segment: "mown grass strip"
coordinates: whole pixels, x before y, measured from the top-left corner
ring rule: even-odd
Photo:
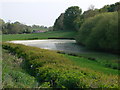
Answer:
[[[43,33],[39,33],[25,34],[14,34],[4,35],[3,33],[2,37],[2,41],[6,41],[17,40],[29,40],[38,39],[42,39],[55,38],[74,38],[77,32],[71,31],[50,31]]]
[[[76,87],[83,88],[118,88],[118,76],[116,75],[106,75],[102,73],[96,72],[93,70],[86,68],[82,68],[78,66],[77,66],[71,61],[67,58],[66,58],[62,55],[59,54],[54,51],[52,51],[41,49],[35,47],[31,47],[23,45],[17,44],[8,43],[4,43],[3,46],[4,49],[6,49],[15,54],[17,54],[18,57],[23,58],[24,58],[24,63],[26,67],[30,74],[37,78],[38,81],[42,83],[44,83],[51,87],[69,88],[78,88]]]
[[[119,70],[112,69],[104,66],[105,65],[102,65],[98,62],[90,60],[86,59],[88,58],[80,57],[72,56],[64,54],[64,56],[68,58],[72,61],[74,62],[81,67],[85,68],[89,68],[98,72],[104,73],[107,74],[111,74],[118,75]]]
[[[73,57],[70,58],[69,56],[69,58],[74,61],[77,61],[75,62],[79,64],[77,65],[81,64],[82,60],[81,62],[81,58],[85,59],[84,62],[85,60],[85,64],[89,59],[89,62],[88,64],[91,65],[89,63],[91,63],[92,60],[92,62],[91,66],[94,62],[95,63],[97,64],[98,62],[98,66],[103,66],[100,68],[106,67],[106,69],[109,68],[111,68],[110,72],[111,70],[111,74],[117,71],[116,75],[117,74],[118,74],[119,69],[120,70],[119,64],[119,60],[120,56],[115,54],[113,54],[102,52],[91,52],[93,51],[85,53],[83,52],[82,54],[82,52],[77,54],[76,52],[76,54],[72,53],[68,53],[61,51],[57,51],[58,53],[67,55],[71,56],[75,56],[75,58]],[[104,70],[102,70],[109,73],[109,69],[108,71]],[[113,70],[114,68],[114,72]]]

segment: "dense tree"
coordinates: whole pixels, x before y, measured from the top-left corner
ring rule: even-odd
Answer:
[[[78,33],[77,39],[76,39],[78,43],[80,43],[84,45],[86,45],[86,41],[89,37],[90,33],[91,33],[93,28],[95,27],[96,23],[100,18],[101,20],[101,17],[97,17],[96,19],[92,18],[90,18],[86,20],[85,21],[82,25]]]
[[[19,22],[13,22],[15,23],[6,22],[8,23],[4,23],[4,25],[2,27],[2,33],[5,34],[18,34],[27,33],[31,33],[30,27]]]
[[[63,30],[64,28],[63,21],[64,17],[64,13],[62,13],[56,20],[53,27],[53,30]]]
[[[1,18],[0,20],[0,28],[1,26],[2,28],[2,33],[5,34],[17,34],[28,33],[32,33],[35,29],[35,31],[38,30],[46,30],[47,32],[48,28],[44,26],[35,25],[29,26],[21,23],[17,21],[13,23],[7,22],[6,24]],[[3,24],[1,24],[1,23],[5,23]]]
[[[82,43],[83,44],[89,48],[94,49],[108,50],[117,51],[119,49],[120,49],[119,47],[118,49],[118,30],[119,32],[118,27],[118,14],[117,12],[114,12],[110,13],[103,13],[95,16],[91,18],[90,18],[84,22],[84,23],[81,27],[79,31],[79,33],[77,37],[77,41],[78,43]]]
[[[1,18],[0,20],[0,29],[1,31],[2,27],[5,23]]]
[[[48,28],[49,31],[53,31],[53,26],[51,26],[49,27]]]
[[[114,12],[120,10],[120,2],[116,2],[115,4],[107,5],[106,4],[103,8],[99,9],[100,14],[101,13],[106,12]]]
[[[93,5],[90,5],[87,11],[84,11],[83,15],[84,19],[86,19],[90,17],[92,17],[98,14],[108,12],[114,12],[120,10],[120,2],[116,2],[115,4],[107,5],[106,4],[103,8],[97,9],[95,9]]]
[[[8,32],[12,34],[22,33],[24,30],[24,25],[19,22],[15,22],[11,24],[12,26],[11,31]]]
[[[32,32],[34,32],[38,30],[43,30],[47,31],[49,29],[47,27],[42,25],[43,26],[37,25],[32,25],[30,28]]]
[[[2,34],[2,30],[4,26],[5,22],[1,19],[0,20],[0,34]]]
[[[78,31],[82,24],[83,24],[84,20],[83,15],[79,16],[75,19],[73,23],[76,31]]]
[[[90,9],[86,11],[84,11],[83,15],[85,20],[86,19],[92,17],[98,14],[99,14],[99,10],[97,9]]]
[[[120,2],[116,2],[118,3],[112,4],[108,7],[108,12],[112,12],[117,11],[120,9]]]
[[[9,22],[5,24],[4,29],[2,29],[3,33],[5,34],[9,34],[13,33],[12,29],[13,25]]]
[[[78,6],[74,6],[70,7],[65,11],[64,16],[63,22],[64,26],[64,29],[67,30],[75,30],[75,27],[74,22],[76,19],[76,18],[80,16],[82,11]]]

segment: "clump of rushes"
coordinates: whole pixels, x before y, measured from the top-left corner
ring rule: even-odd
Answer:
[[[61,54],[56,53],[58,52],[47,50],[41,49],[36,47],[32,47],[18,44],[8,43],[3,43],[3,48],[6,49],[15,54],[20,58],[23,58],[24,60],[23,64],[23,68],[30,72],[29,73],[35,77],[36,77],[39,82],[44,83],[43,86],[47,86],[57,88],[118,88],[118,76],[116,75],[106,75],[102,73],[96,72],[90,69],[86,68],[82,68],[77,66],[71,61],[67,58],[66,58]]]

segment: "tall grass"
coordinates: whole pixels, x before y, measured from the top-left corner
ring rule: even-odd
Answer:
[[[32,76],[25,72],[26,71],[21,68],[22,59],[19,59],[15,56],[10,54],[8,51],[4,50],[3,51],[3,56],[1,57],[3,57],[2,61],[3,59],[2,66],[2,84],[3,88],[33,88],[38,87],[38,83],[36,79],[34,79],[36,78]]]

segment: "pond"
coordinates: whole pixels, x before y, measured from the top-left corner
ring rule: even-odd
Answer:
[[[57,50],[62,51],[69,53],[78,53],[83,52],[81,53],[85,52],[83,53],[88,52],[90,52],[84,48],[84,47],[77,44],[75,40],[61,39],[46,39],[44,40],[23,40],[11,41],[9,42],[15,43],[22,44],[30,46],[33,46],[45,49],[53,50]]]

